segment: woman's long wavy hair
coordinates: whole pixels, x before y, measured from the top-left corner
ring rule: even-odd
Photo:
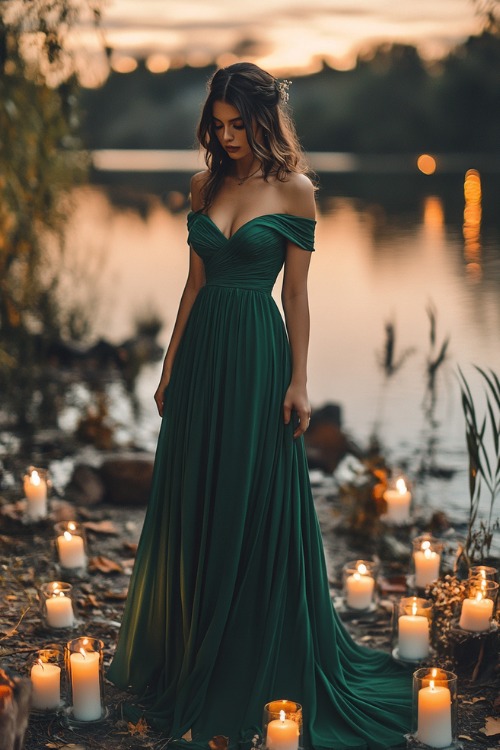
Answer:
[[[206,211],[213,201],[232,165],[232,161],[219,142],[214,128],[212,108],[215,101],[222,101],[235,107],[239,112],[244,124],[249,145],[255,156],[262,164],[263,175],[266,180],[271,175],[282,181],[292,172],[308,173],[307,167],[294,125],[289,114],[277,79],[253,63],[241,62],[216,71],[208,83],[208,95],[203,108],[197,131],[197,138],[205,153],[205,159],[209,172],[202,194],[203,204],[202,211]],[[257,143],[254,132],[257,128],[262,133],[261,143]]]

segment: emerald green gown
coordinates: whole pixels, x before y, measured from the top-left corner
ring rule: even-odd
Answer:
[[[232,746],[244,746],[260,729],[264,703],[281,698],[299,702],[303,706],[305,747],[312,748],[385,750],[402,742],[411,720],[411,675],[384,653],[355,645],[332,607],[320,531],[311,493],[303,439],[293,439],[293,424],[284,425],[282,404],[291,374],[290,350],[283,319],[270,293],[284,261],[287,241],[312,252],[315,221],[280,213],[253,218],[227,239],[207,215],[191,212],[188,216],[189,242],[205,264],[206,282],[194,302],[176,357],[171,378],[165,393],[164,415],[158,442],[151,493],[116,650],[107,677],[118,686],[140,696],[130,715],[136,719],[143,713],[148,722],[177,740],[191,729],[190,748],[205,748],[215,734],[229,737]]]

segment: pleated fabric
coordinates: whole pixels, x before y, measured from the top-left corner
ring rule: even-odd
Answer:
[[[257,216],[227,239],[207,215],[191,212],[188,216],[189,242],[205,263],[206,283],[195,301],[179,347],[165,398],[164,414],[158,442],[152,487],[116,651],[107,678],[138,696],[138,702],[128,709],[133,720],[141,716],[185,747],[204,748],[214,735],[226,735],[233,746],[248,747],[252,736],[260,731],[264,703],[284,698],[303,704],[306,747],[318,750],[382,750],[402,744],[411,720],[411,673],[394,662],[389,655],[356,645],[344,628],[331,604],[321,535],[313,503],[303,441],[293,439],[293,424],[283,424],[282,403],[291,375],[290,351],[283,320],[271,294],[289,242],[312,252],[315,221],[283,214]],[[191,729],[192,742],[180,739]]]

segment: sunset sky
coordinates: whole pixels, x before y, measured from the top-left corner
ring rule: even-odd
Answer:
[[[479,30],[480,23],[473,0],[160,0],[108,0],[105,6],[103,25],[106,42],[119,53],[143,56],[152,53],[160,53],[179,62],[201,65],[209,62],[244,42],[246,55],[274,72],[298,72],[313,69],[315,59],[324,58],[337,67],[348,67],[353,64],[357,52],[384,40],[416,43],[427,57],[439,57],[453,45]]]

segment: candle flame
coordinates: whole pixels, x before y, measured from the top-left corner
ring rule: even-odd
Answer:
[[[486,580],[486,571],[483,569],[481,569],[480,572],[480,577],[484,580]]]
[[[426,559],[430,559],[431,558],[433,553],[432,552],[429,548],[426,548],[424,551],[424,556]]]
[[[40,485],[41,481],[38,471],[34,470],[33,469],[30,476],[30,483],[37,486]]]
[[[359,580],[361,579],[361,575],[357,572],[355,572],[352,577],[353,577],[354,580]]]
[[[422,542],[421,547],[422,550],[429,550],[431,546],[431,545],[430,541],[427,540]]]
[[[65,595],[63,591],[59,591],[58,594],[59,597],[65,597]]]
[[[437,668],[432,668],[431,675],[433,678],[437,677]]]
[[[68,530],[71,531],[75,531],[76,529],[76,524],[73,522],[68,522]]]
[[[405,481],[403,478],[399,478],[396,482],[396,487],[399,493],[404,495],[407,491],[407,489]]]
[[[86,659],[86,652],[84,648],[80,648],[79,652],[81,653],[84,659]]]
[[[64,532],[64,537],[67,541],[71,541],[72,537],[72,535],[67,531]]]
[[[478,602],[482,600],[483,598],[483,593],[482,591],[478,591],[476,594],[476,601]]]
[[[415,601],[414,601],[412,605],[412,615],[415,616],[416,616],[417,612],[417,605]]]
[[[367,568],[365,564],[362,563],[358,565],[357,570],[359,574],[364,575],[367,573]]]
[[[431,690],[435,689],[435,685],[434,680],[431,679],[429,682],[429,687],[430,685]]]
[[[281,710],[280,713],[280,718],[281,722],[284,722],[286,717],[286,715],[285,711]]]
[[[41,659],[37,659],[35,663],[40,666],[41,666],[44,671],[44,666],[42,661]]]

